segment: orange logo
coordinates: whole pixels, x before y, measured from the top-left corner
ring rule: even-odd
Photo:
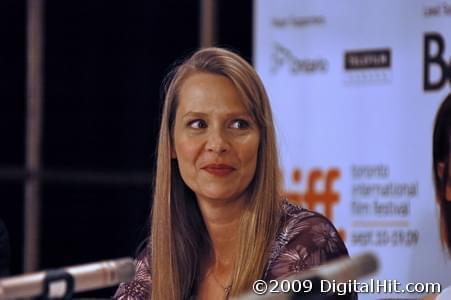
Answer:
[[[308,174],[306,188],[304,193],[296,191],[287,191],[286,195],[291,202],[303,205],[310,210],[317,211],[319,210],[319,206],[323,206],[324,210],[323,212],[325,216],[331,220],[333,220],[333,211],[334,207],[340,200],[340,194],[334,190],[333,183],[339,179],[341,175],[339,169],[335,168],[331,168],[326,171],[318,169],[311,169]],[[291,178],[293,183],[298,185],[302,183],[302,173],[300,169],[296,168],[292,171]],[[345,238],[344,230],[338,230],[343,239]],[[322,182],[322,189],[318,185]]]

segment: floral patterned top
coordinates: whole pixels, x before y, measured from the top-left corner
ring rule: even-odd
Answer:
[[[281,227],[272,246],[265,273],[263,279],[267,281],[287,276],[307,270],[313,267],[343,256],[349,256],[344,243],[339,236],[337,231],[331,222],[322,215],[284,201],[282,207]],[[147,255],[148,251],[142,251],[136,259],[136,267],[137,271],[134,280],[130,282],[121,284],[115,294],[113,299],[124,300],[149,300],[152,281],[151,279],[150,264]],[[351,294],[346,296],[336,297],[336,299],[357,299],[357,294]]]

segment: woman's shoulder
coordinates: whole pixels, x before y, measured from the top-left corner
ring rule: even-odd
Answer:
[[[283,199],[280,205],[281,207],[281,212],[282,218],[297,219],[301,219],[306,218],[312,216],[322,216],[322,215],[316,212],[311,211],[301,206],[288,201],[287,199]]]
[[[270,253],[267,270],[264,278],[269,279],[287,276],[291,274],[304,271],[312,267],[342,256],[349,256],[346,247],[334,225],[327,218],[320,214],[291,203],[285,200],[281,205],[281,223]]]
[[[284,200],[281,204],[281,223],[276,240],[289,243],[293,238],[300,238],[300,235],[309,236],[314,239],[308,242],[317,242],[320,237],[334,240],[342,242],[337,230],[331,221],[320,213],[309,210],[303,207]],[[310,248],[321,247],[326,246],[322,243],[313,243]]]

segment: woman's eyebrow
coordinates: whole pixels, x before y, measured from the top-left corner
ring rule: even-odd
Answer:
[[[189,111],[183,115],[182,118],[193,116],[198,117],[204,117],[208,115],[207,113],[201,112],[191,111]]]
[[[248,112],[244,111],[237,111],[233,112],[234,111],[226,113],[223,115],[228,118],[233,117],[245,117],[252,118],[250,114]],[[201,112],[193,111],[187,111],[182,117],[182,118],[191,117],[206,117],[210,115],[210,113]]]

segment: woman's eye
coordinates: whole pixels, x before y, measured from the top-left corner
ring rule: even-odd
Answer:
[[[202,128],[206,128],[207,126],[206,122],[202,120],[194,120],[188,123],[189,128],[190,127],[196,129]]]
[[[241,119],[238,119],[233,121],[231,127],[237,129],[246,129],[250,127],[250,126],[249,122]]]

